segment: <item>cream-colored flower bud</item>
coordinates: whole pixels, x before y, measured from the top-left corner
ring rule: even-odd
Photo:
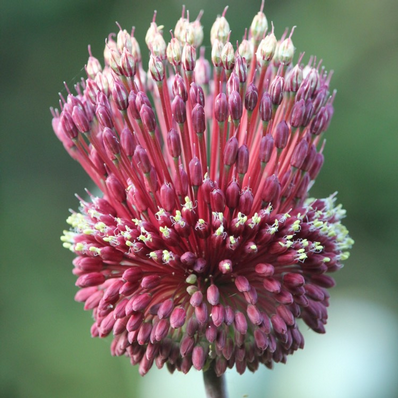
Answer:
[[[253,19],[252,23],[250,27],[250,33],[253,40],[256,43],[260,42],[264,36],[268,29],[268,23],[267,19],[265,15],[261,9]]]
[[[276,50],[277,44],[277,40],[274,34],[272,32],[263,39],[261,41],[257,50],[256,57],[257,55],[257,61],[260,67],[261,67],[270,61],[274,56]]]
[[[114,51],[118,53],[118,51],[116,43],[110,38],[109,38],[105,41],[104,54],[105,65],[110,65],[112,61],[112,51]]]
[[[155,22],[151,22],[150,26],[148,29],[145,37],[145,41],[148,47],[149,47],[150,43],[153,39],[155,36],[155,35],[159,33],[157,25]]]
[[[223,65],[226,70],[232,70],[234,66],[235,62],[235,58],[234,49],[231,43],[227,42],[224,46],[221,53],[221,58]]]
[[[141,56],[140,47],[137,41],[133,35],[131,38],[131,40],[132,48],[131,53],[134,58],[135,62],[137,63],[141,61]]]
[[[104,73],[99,72],[95,77],[95,82],[100,91],[101,91],[107,96],[109,96],[110,92],[109,87],[109,83],[107,78],[105,75],[105,70]]]
[[[158,34],[157,34],[153,37],[152,41],[149,42],[148,46],[151,51],[155,56],[159,57],[163,60],[164,59],[166,59],[166,43],[163,37],[159,32]]]
[[[168,43],[166,52],[168,61],[173,65],[176,66],[180,65],[181,61],[181,54],[182,52],[180,43],[178,39],[174,37],[174,39],[173,37],[169,43]]]
[[[131,41],[131,37],[129,33],[125,30],[122,30],[120,29],[117,36],[117,47],[120,53],[124,52],[123,51],[123,48],[127,48],[127,50],[131,53],[132,46]]]
[[[224,47],[222,42],[220,40],[216,39],[215,39],[212,45],[211,59],[214,66],[219,67],[222,65],[221,52],[222,54],[223,47]]]
[[[239,46],[238,51],[241,57],[244,58],[245,58],[246,61],[248,66],[250,65],[253,57],[253,47],[252,43],[248,40],[244,39]]]
[[[190,24],[192,26],[194,37],[193,41],[193,45],[197,48],[199,48],[201,45],[202,44],[204,35],[203,30],[203,26],[201,25],[199,20],[195,20],[194,22]]]
[[[96,74],[102,71],[102,68],[100,62],[96,58],[91,55],[91,50],[89,46],[89,54],[90,54],[86,67],[86,71],[88,75],[91,79],[95,79]]]
[[[181,17],[177,22],[174,30],[174,34],[177,39],[183,44],[185,44],[185,33],[189,24],[188,20],[185,18]]]
[[[185,43],[187,44],[194,45],[194,28],[192,24],[188,24],[185,32]]]
[[[292,41],[289,36],[289,38],[285,39],[282,43],[281,42],[278,48],[278,58],[279,62],[285,65],[289,65],[292,62],[294,54],[295,49]]]
[[[215,39],[221,40],[220,41],[224,44],[225,44],[228,38],[228,37],[230,30],[229,24],[224,15],[220,16],[222,17],[217,17],[217,18],[212,27],[210,33],[211,43],[213,46]],[[224,14],[226,11],[225,9]]]
[[[148,69],[150,72],[153,79],[157,82],[162,81],[164,78],[164,67],[162,62],[160,58],[156,56],[152,55],[151,55],[149,60],[149,64]]]

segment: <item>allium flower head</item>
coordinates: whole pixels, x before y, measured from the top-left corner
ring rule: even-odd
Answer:
[[[154,16],[145,38],[150,54],[148,70],[143,69],[139,45],[134,36],[121,28],[106,41],[103,64],[90,53],[86,69],[88,78],[76,86],[76,93],[61,97],[60,110],[52,110],[54,131],[72,157],[79,162],[102,192],[100,198],[89,193],[90,200],[80,199],[80,210],[71,214],[67,221],[72,228],[62,236],[64,246],[76,254],[73,271],[80,289],[75,298],[94,314],[91,336],[103,338],[113,333],[112,355],[127,355],[143,375],[154,365],[188,372],[190,368],[205,369],[212,364],[218,376],[234,366],[239,373],[256,370],[261,362],[270,368],[305,344],[297,322],[300,318],[314,331],[324,334],[329,300],[328,290],[335,282],[328,274],[340,269],[353,242],[341,222],[345,214],[333,195],[325,199],[310,199],[307,195],[323,164],[324,135],[332,119],[334,94],[329,89],[331,75],[313,57],[303,66],[303,54],[293,64],[294,50],[292,32],[286,31],[278,41],[262,10],[255,16],[249,30],[237,45],[229,41],[230,28],[224,12],[215,22],[210,33],[212,67],[200,48],[203,32],[199,17],[191,23],[184,11],[168,41]]]

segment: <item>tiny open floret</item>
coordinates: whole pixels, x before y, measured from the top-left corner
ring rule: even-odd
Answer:
[[[91,336],[103,338],[112,334],[111,353],[117,356],[126,355],[144,376],[153,365],[187,373],[192,367],[205,370],[212,366],[218,376],[234,366],[239,373],[256,370],[261,363],[271,368],[305,344],[297,322],[300,318],[314,331],[324,334],[329,300],[328,289],[335,285],[329,274],[342,268],[353,242],[341,221],[346,214],[333,195],[325,199],[309,199],[308,193],[323,165],[324,135],[331,122],[335,92],[329,93],[331,75],[312,56],[304,66],[302,53],[294,64],[293,29],[276,38],[273,25],[269,33],[267,19],[261,8],[240,43],[230,43],[230,29],[225,10],[210,29],[211,63],[206,60],[204,48],[200,49],[204,34],[200,21],[202,13],[192,23],[184,10],[168,42],[154,15],[145,38],[150,54],[147,73],[143,67],[139,45],[134,36],[121,28],[106,40],[103,64],[90,53],[86,68],[87,78],[75,86],[76,95],[67,90],[66,99],[61,95],[60,110],[52,110],[54,131],[73,159],[77,160],[102,192],[98,197],[88,192],[87,199],[80,199],[80,209],[68,217],[70,228],[61,238],[64,246],[76,255],[73,271],[79,290],[75,298],[94,314]]]

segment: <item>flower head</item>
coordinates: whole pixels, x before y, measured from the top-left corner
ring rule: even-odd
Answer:
[[[323,333],[327,318],[328,290],[335,282],[328,274],[341,268],[353,242],[341,222],[346,212],[335,204],[335,195],[325,199],[308,199],[308,192],[323,165],[323,136],[331,121],[335,94],[329,95],[330,75],[312,57],[306,66],[302,65],[303,54],[293,63],[294,45],[287,31],[278,42],[273,31],[267,35],[268,22],[262,10],[254,17],[249,33],[236,48],[229,41],[229,27],[224,10],[211,29],[213,71],[201,50],[197,57],[203,34],[200,18],[191,23],[183,13],[168,44],[154,18],[146,35],[146,43],[151,53],[147,73],[143,69],[139,46],[133,35],[121,28],[117,36],[110,35],[105,46],[103,66],[91,53],[86,68],[88,78],[76,86],[76,93],[60,99],[61,111],[53,110],[53,129],[71,156],[79,162],[102,192],[101,198],[90,194],[90,200],[80,199],[81,211],[72,213],[67,221],[71,228],[62,238],[65,246],[77,255],[73,263],[79,291],[76,296],[86,310],[93,310],[92,336],[103,338],[113,333],[112,355],[127,355],[143,375],[154,365],[188,372],[190,368],[204,369],[212,363],[218,376],[234,366],[240,374],[247,368],[253,372],[261,362],[270,368],[305,344],[296,320],[301,319],[316,332]]]

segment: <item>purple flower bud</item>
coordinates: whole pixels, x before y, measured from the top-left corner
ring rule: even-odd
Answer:
[[[202,346],[197,345],[193,350],[192,357],[192,363],[195,369],[198,370],[202,370],[206,360],[206,355]]]
[[[305,105],[305,101],[302,99],[294,103],[292,110],[290,120],[290,122],[291,126],[296,128],[302,125],[302,123],[304,119],[305,109],[306,109]]]
[[[154,112],[152,108],[146,104],[145,103],[141,106],[140,111],[140,117],[145,127],[148,131],[152,133],[155,132],[156,126],[156,120]],[[137,95],[137,99],[138,101],[138,97]]]
[[[232,166],[235,162],[237,158],[238,150],[238,142],[237,138],[233,135],[227,142],[224,149],[224,164],[228,166]]]
[[[322,106],[324,106],[328,95],[328,92],[326,87],[323,87],[317,92],[315,98],[313,102],[314,110],[314,114],[318,113]]]
[[[288,141],[289,135],[289,128],[285,121],[283,120],[279,122],[275,129],[274,138],[275,136],[275,147],[278,149],[282,149],[286,147]]]
[[[321,167],[322,168],[324,161],[324,157],[322,153],[318,153],[317,152],[316,157],[310,170],[309,171],[309,175],[310,173],[311,180],[315,180],[320,171]]]
[[[268,122],[271,120],[272,114],[272,102],[269,93],[265,92],[264,91],[262,98],[260,102],[260,106],[259,111],[261,119],[264,122]]]
[[[274,268],[271,264],[265,263],[257,263],[255,267],[255,272],[263,276],[272,276],[274,272]]]
[[[228,104],[226,96],[224,93],[219,93],[216,98],[215,100],[214,109],[214,115],[216,119],[219,123],[222,123],[226,121],[228,117]]]
[[[239,121],[242,116],[242,114],[243,110],[241,96],[240,98],[239,92],[233,90],[228,99],[229,110],[231,117],[231,118],[234,122]]]
[[[206,121],[205,112],[203,106],[198,103],[199,104],[196,104],[192,111],[192,122],[194,130],[197,134],[203,134],[206,129]]]
[[[135,76],[136,72],[136,63],[134,58],[132,54],[125,48],[124,47],[120,61],[120,67],[123,75],[127,77],[131,77]]]
[[[246,318],[244,314],[239,311],[236,311],[235,316],[234,323],[235,321],[235,327],[237,331],[243,335],[244,335],[247,333],[247,329],[248,327]]]
[[[275,174],[268,177],[267,178],[264,185],[262,198],[264,202],[270,203],[277,199],[280,193],[280,189],[281,189],[279,181],[276,175]]]
[[[257,307],[251,304],[249,304],[247,308],[247,312],[249,320],[255,325],[258,325],[262,324],[263,320],[263,318],[260,312]]]
[[[140,280],[142,277],[143,272],[142,272],[141,268],[135,267],[131,267],[124,271],[122,278],[125,281],[132,283],[134,283]]]
[[[247,77],[247,60],[240,55],[238,53],[235,57],[235,65],[234,70],[239,79],[240,84],[241,83],[246,83]]]
[[[302,126],[304,127],[308,125],[314,113],[314,110],[313,103],[311,100],[307,100],[306,103],[305,110],[302,122]]]
[[[249,165],[249,150],[247,146],[248,145],[243,144],[238,150],[236,164],[236,170],[238,174],[244,174],[247,172]]]
[[[172,129],[168,132],[167,137],[167,142],[168,148],[170,155],[174,158],[178,158],[181,154],[181,146],[180,139],[179,135],[175,129]]]
[[[80,132],[85,133],[89,131],[90,129],[90,124],[86,115],[86,114],[83,109],[78,106],[74,106],[76,107],[73,107],[72,116],[73,121],[77,128]]]
[[[119,155],[120,153],[120,145],[118,140],[116,136],[113,131],[109,128],[105,127],[102,135],[104,144],[108,151],[114,155]]]
[[[107,107],[100,105],[98,105],[96,111],[96,115],[100,123],[103,127],[113,128],[113,124],[110,109]]]
[[[322,107],[319,112],[315,116],[311,123],[310,130],[311,134],[315,135],[319,135],[320,133],[324,131],[327,124],[328,118],[328,114],[326,110],[326,107]]]
[[[292,166],[298,169],[301,168],[302,165],[307,155],[308,151],[308,144],[306,140],[302,139],[295,147],[291,158],[290,161],[291,166]]]
[[[224,321],[225,315],[224,306],[220,304],[218,304],[213,306],[211,312],[212,320],[216,328],[220,327]]]
[[[126,200],[126,192],[124,187],[118,179],[112,174],[106,179],[106,185],[111,194],[115,200],[121,203],[125,202]]]
[[[242,276],[237,276],[235,280],[235,284],[239,292],[242,292],[249,291],[251,287],[249,282],[246,277]]]
[[[161,204],[164,209],[169,212],[173,211],[175,207],[175,198],[174,191],[170,184],[166,183],[163,183],[160,189],[160,194]]]
[[[257,104],[258,100],[258,91],[256,86],[252,83],[247,87],[247,88],[245,96],[245,108],[250,112],[252,112],[255,108]]]
[[[203,90],[201,86],[193,82],[194,83],[191,83],[190,91],[189,96],[190,94],[190,100],[193,107],[196,104],[200,104],[203,108],[205,105],[205,96]]]
[[[62,128],[69,138],[74,139],[78,136],[78,130],[75,125],[73,121],[72,117],[69,113],[64,110],[61,114],[61,121],[60,121]]]
[[[180,175],[180,179],[177,179],[175,183],[177,194],[183,197],[185,197],[187,195],[188,189],[188,176],[182,165],[180,165],[179,170]]]
[[[282,101],[283,97],[284,85],[284,81],[283,77],[279,76],[275,76],[275,77],[272,81],[269,88],[269,92],[271,100],[274,105],[279,105]]]
[[[140,119],[139,109],[136,103],[137,96],[135,92],[133,91],[131,91],[129,95],[128,100],[129,103],[127,112],[128,112],[129,117],[136,120]]]
[[[172,328],[178,328],[183,326],[185,322],[186,316],[186,312],[184,308],[182,307],[175,307],[173,311],[170,316],[170,324]]]
[[[174,308],[174,304],[172,299],[168,299],[164,301],[163,302],[159,308],[157,314],[158,315],[159,319],[168,318],[171,314]]]
[[[266,163],[270,160],[274,146],[274,140],[271,134],[266,134],[268,135],[263,136],[260,142],[259,157],[260,162],[265,163]]]
[[[184,124],[186,120],[186,109],[185,104],[181,97],[178,95],[176,95],[173,100],[172,103],[172,111],[174,119],[178,124]]]
[[[219,302],[220,295],[219,294],[219,290],[216,285],[213,284],[209,286],[207,290],[207,301],[212,305],[217,305]]]
[[[96,286],[100,285],[105,282],[105,276],[101,273],[97,272],[94,272],[86,274],[79,276],[79,277],[76,282],[76,286],[83,288],[87,287]]]

